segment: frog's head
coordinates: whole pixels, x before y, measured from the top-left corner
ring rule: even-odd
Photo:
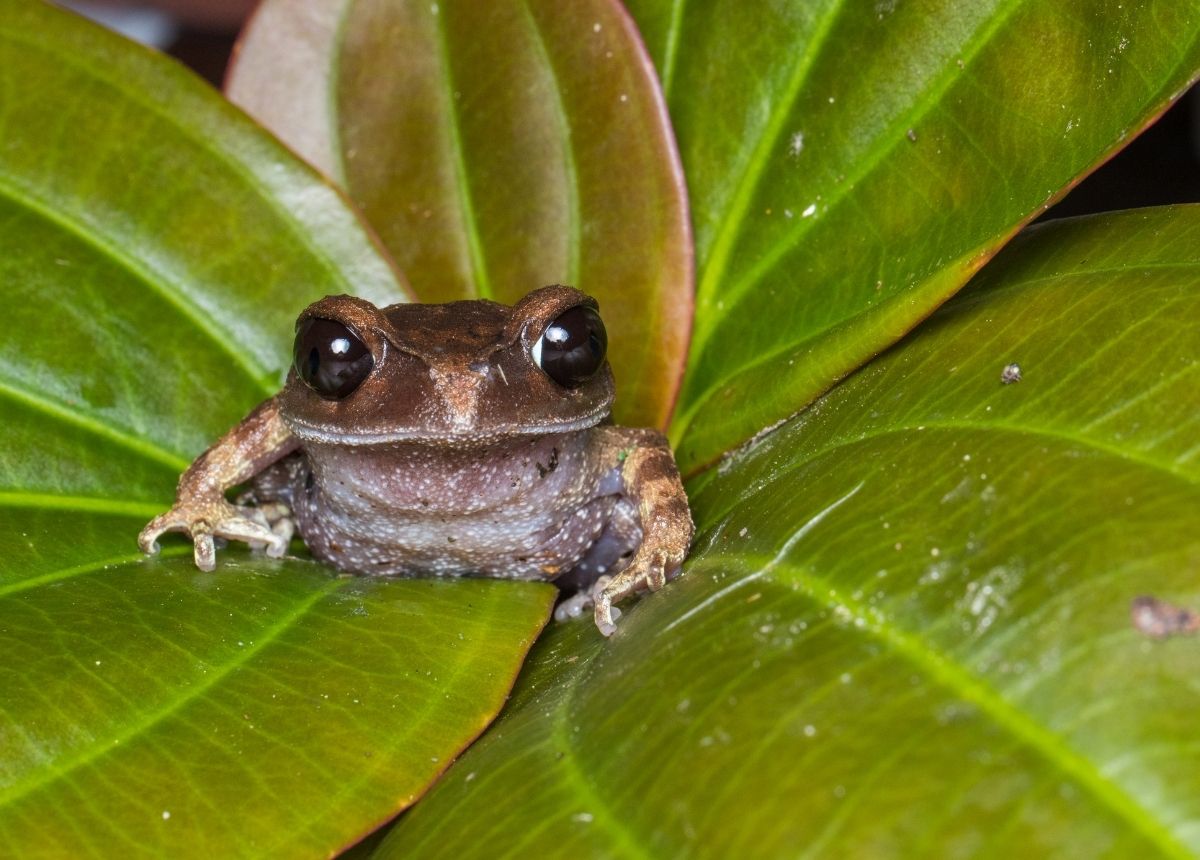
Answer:
[[[613,376],[605,357],[607,339],[595,299],[567,286],[551,286],[533,291],[512,307],[483,299],[442,304],[396,304],[381,309],[364,300],[347,296],[330,296],[309,306],[297,319],[293,366],[280,400],[283,416],[300,439],[347,444],[371,444],[405,441],[452,444],[489,443],[508,438],[579,430],[598,424],[609,415],[614,394]]]

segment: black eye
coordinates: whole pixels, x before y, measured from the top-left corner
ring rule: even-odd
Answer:
[[[361,339],[345,325],[328,319],[308,318],[301,323],[297,331],[294,347],[294,366],[301,379],[320,396],[329,399],[341,399],[353,392],[369,374],[374,364],[373,356]]]
[[[606,331],[598,313],[588,306],[578,306],[563,313],[548,325],[532,349],[533,361],[556,382],[564,387],[573,387],[584,383],[599,370],[604,360],[607,344]]]

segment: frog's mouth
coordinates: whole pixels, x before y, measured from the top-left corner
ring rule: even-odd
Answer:
[[[384,430],[349,431],[345,428],[310,423],[293,415],[285,419],[292,433],[302,441],[334,445],[365,446],[405,443],[467,447],[492,445],[507,439],[518,440],[580,431],[605,423],[611,412],[610,406],[606,403],[592,413],[561,421],[541,421],[531,424],[497,422],[484,430],[476,426],[453,427],[449,426],[434,426]]]

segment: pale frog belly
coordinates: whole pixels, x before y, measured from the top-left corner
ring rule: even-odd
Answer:
[[[419,446],[390,446],[374,451],[309,448],[304,459],[292,466],[290,500],[298,529],[314,556],[346,571],[386,575],[476,575],[520,579],[552,579],[574,568],[605,530],[618,499],[607,482],[586,467],[584,433],[566,437],[545,437],[476,450],[445,450]]]

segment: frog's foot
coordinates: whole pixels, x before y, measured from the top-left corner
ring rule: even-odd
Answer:
[[[601,586],[599,580],[593,593],[595,623],[603,636],[611,636],[616,630],[615,622],[620,612],[613,605],[640,591],[657,591],[670,579],[679,574],[687,547],[670,549],[659,547],[650,547],[644,543],[629,565]]]
[[[267,526],[273,534],[282,539],[285,546],[290,542],[296,531],[296,523],[291,509],[286,503],[278,501],[259,505],[253,508],[247,508],[243,510],[255,520]],[[263,541],[249,540],[248,544],[253,551],[265,551],[273,557],[279,557],[283,552],[272,553],[272,545]]]
[[[594,608],[598,593],[611,581],[612,576],[601,576],[588,586],[582,588],[573,595],[559,602],[554,611],[554,617],[556,621],[563,622],[580,617]],[[620,610],[613,606],[610,610],[614,619],[620,618]]]
[[[165,532],[184,532],[193,540],[195,565],[202,570],[211,571],[216,566],[214,537],[241,541],[266,547],[267,555],[281,558],[287,547],[288,541],[283,534],[274,531],[265,514],[260,509],[234,506],[222,498],[214,501],[178,503],[167,512],[151,520],[138,536],[139,547],[147,554],[155,554],[159,550],[157,539]]]

